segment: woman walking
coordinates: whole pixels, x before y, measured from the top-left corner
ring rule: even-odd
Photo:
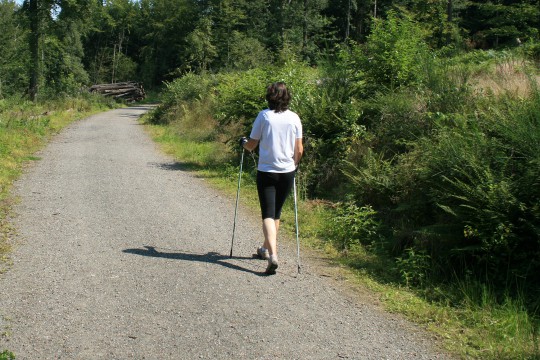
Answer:
[[[262,259],[268,259],[266,274],[271,275],[275,274],[278,267],[277,236],[279,230],[282,207],[293,186],[294,179],[299,162],[303,154],[302,133],[302,126],[299,116],[288,108],[291,96],[284,82],[276,82],[267,87],[266,98],[269,108],[261,111],[255,119],[249,139],[242,137],[239,144],[249,151],[253,151],[259,145],[259,161],[257,170],[257,187],[262,216],[264,240],[263,245],[257,249],[257,255]]]

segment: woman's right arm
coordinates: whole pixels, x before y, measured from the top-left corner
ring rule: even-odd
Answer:
[[[259,142],[259,140],[252,139],[250,138],[243,146],[246,150],[251,151],[253,151],[257,146]]]

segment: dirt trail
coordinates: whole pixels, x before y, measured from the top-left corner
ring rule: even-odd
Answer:
[[[276,276],[262,276],[266,263],[251,257],[261,237],[258,215],[240,211],[233,259],[228,258],[235,199],[226,198],[209,188],[205,183],[159,152],[136,120],[148,108],[132,107],[99,114],[75,123],[54,139],[16,185],[16,192],[21,198],[14,221],[19,234],[11,269],[0,278],[0,350],[9,349],[20,359],[321,359],[425,359],[446,358],[419,329],[396,316],[385,314],[368,302],[352,302],[334,286],[330,279],[316,275],[307,258],[303,258],[304,272],[296,278],[296,247],[282,247],[280,267]]]

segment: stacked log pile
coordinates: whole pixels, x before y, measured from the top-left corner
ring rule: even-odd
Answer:
[[[142,84],[134,82],[118,82],[120,83],[104,84],[97,84],[90,87],[90,92],[96,92],[106,96],[112,97],[116,99],[122,99],[128,101],[142,101],[145,97],[145,93]]]

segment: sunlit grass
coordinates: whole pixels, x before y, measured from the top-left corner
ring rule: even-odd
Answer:
[[[473,87],[477,93],[488,95],[498,96],[510,94],[517,98],[525,98],[529,96],[532,90],[531,85],[535,83],[540,85],[540,75],[530,75],[535,72],[528,70],[535,65],[526,63],[522,61],[506,61],[493,65],[490,69],[478,73],[470,80]]]

